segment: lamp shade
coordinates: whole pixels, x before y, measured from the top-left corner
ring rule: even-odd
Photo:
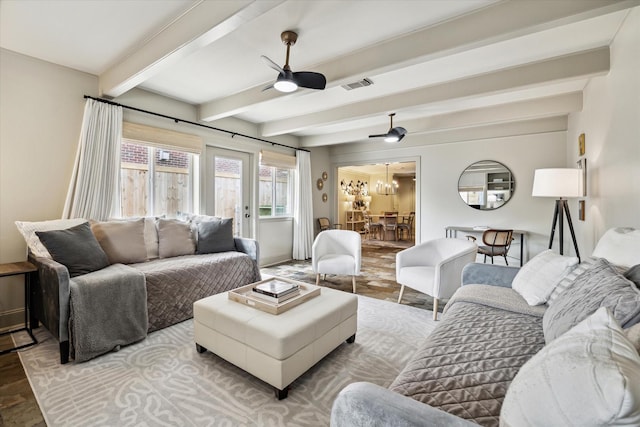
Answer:
[[[583,195],[582,188],[582,170],[575,168],[551,168],[547,169],[539,169],[535,170],[532,194],[535,197],[550,197],[561,198],[580,197]]]

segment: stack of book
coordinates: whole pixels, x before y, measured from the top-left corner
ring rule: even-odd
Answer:
[[[258,284],[252,288],[252,294],[267,301],[278,304],[290,299],[300,294],[300,289],[299,285],[278,280],[271,280],[266,282]]]

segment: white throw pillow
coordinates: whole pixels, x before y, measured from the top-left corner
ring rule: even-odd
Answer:
[[[37,257],[48,258],[52,258],[48,251],[41,242],[36,233],[36,231],[42,231],[65,230],[88,221],[85,219],[77,218],[75,219],[61,219],[37,222],[15,221],[16,226],[24,238],[31,253]]]
[[[518,272],[514,278],[512,284],[512,288],[522,296],[526,300],[529,305],[540,305],[546,303],[549,297],[556,286],[578,263],[578,257],[569,257],[556,254],[551,250],[545,250],[526,263]]]
[[[606,307],[602,308],[545,347],[524,364],[509,386],[501,409],[500,426],[549,426],[572,425],[584,427],[608,425],[640,425],[640,357]]]

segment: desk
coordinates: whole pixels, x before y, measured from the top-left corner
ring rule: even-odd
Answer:
[[[457,237],[457,231],[468,232],[482,233],[487,229],[485,228],[464,227],[460,226],[447,226],[445,229],[445,233],[446,237]],[[525,237],[529,232],[522,230],[513,230],[514,236],[520,235],[520,266],[522,266],[524,262],[524,251]]]
[[[29,321],[29,317],[31,306],[30,300],[31,284],[31,275],[38,271],[34,265],[28,262],[18,262],[14,263],[0,264],[0,277],[8,277],[18,275],[25,275],[24,288],[25,293],[24,300],[24,327],[17,329],[0,333],[0,335],[4,335],[22,331],[26,331],[29,335],[32,341],[29,343],[18,346],[8,349],[0,351],[0,354],[3,354],[33,345],[37,343],[37,341],[33,334],[31,325]]]

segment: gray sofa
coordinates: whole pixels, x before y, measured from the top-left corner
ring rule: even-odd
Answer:
[[[61,363],[68,363],[70,355],[77,361],[82,361],[142,339],[149,333],[191,318],[193,314],[193,301],[260,280],[259,259],[259,248],[256,240],[230,237],[231,244],[219,251],[198,254],[196,243],[188,253],[172,256],[170,252],[158,255],[158,246],[163,244],[162,239],[158,239],[155,226],[146,219],[144,237],[142,262],[127,263],[122,257],[95,271],[71,277],[68,268],[51,258],[38,256],[30,251],[29,260],[38,267],[38,278],[31,286],[31,323],[36,326],[41,322],[59,342]],[[100,241],[109,254],[110,261],[112,256],[107,246]],[[197,225],[193,225],[193,234],[197,236]]]
[[[504,418],[503,404],[508,391],[522,367],[537,354],[547,350],[566,331],[602,307],[606,307],[623,328],[631,328],[640,321],[640,292],[637,288],[640,267],[628,268],[640,263],[640,231],[634,230],[633,245],[622,247],[623,256],[620,271],[631,272],[631,280],[619,279],[616,285],[610,279],[599,280],[605,270],[611,275],[612,265],[600,259],[616,242],[617,235],[597,247],[593,257],[577,267],[557,285],[553,303],[532,306],[511,286],[519,268],[470,263],[463,271],[462,286],[447,304],[442,320],[388,388],[362,382],[351,384],[342,390],[334,402],[331,417],[331,426],[469,426],[477,424],[489,426],[508,425],[557,425],[548,420],[534,419],[512,423],[518,416],[511,411],[509,421]],[[629,404],[620,404],[615,408],[630,407],[631,414],[615,415],[632,419],[631,423],[640,422],[640,391],[638,387],[630,393],[636,400]],[[640,376],[640,358],[636,350],[632,350],[631,371]],[[518,384],[518,390],[510,396],[511,402],[523,396],[522,387]],[[573,389],[599,389],[591,384],[586,386],[576,385]],[[584,285],[591,274],[598,283]],[[591,425],[597,423],[594,416],[584,411],[590,418]],[[572,405],[557,404],[560,412]],[[529,384],[524,387],[534,393],[535,387]],[[539,417],[547,408],[539,409],[535,412]],[[638,329],[637,324],[635,343],[638,347]],[[527,399],[534,403],[537,399],[535,395]],[[588,399],[576,407],[588,405]],[[528,380],[522,375],[521,385]],[[547,405],[551,413],[554,405]]]

